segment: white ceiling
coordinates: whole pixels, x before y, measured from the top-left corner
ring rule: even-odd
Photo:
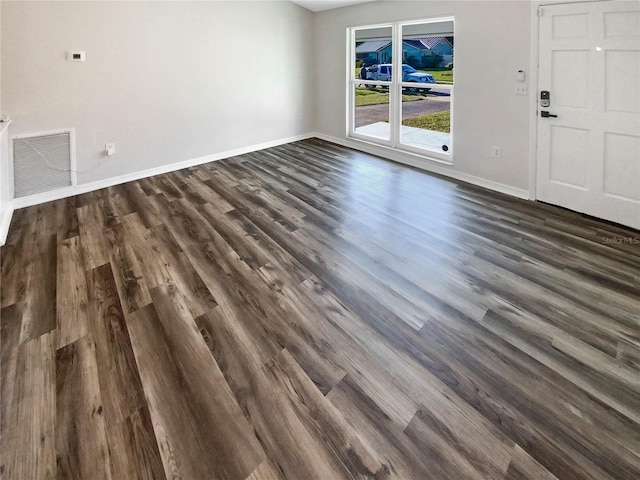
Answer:
[[[376,0],[290,0],[295,3],[307,9],[315,12],[325,10],[343,7],[372,1]]]

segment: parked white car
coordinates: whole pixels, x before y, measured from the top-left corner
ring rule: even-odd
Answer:
[[[402,64],[402,81],[407,82],[425,84],[431,84],[435,83],[434,77],[430,74],[419,72],[408,64]],[[367,75],[367,80],[387,81],[391,81],[392,77],[392,64],[379,64],[368,68]],[[431,88],[426,88],[422,87],[408,87],[408,91],[415,91],[419,89],[429,91]]]

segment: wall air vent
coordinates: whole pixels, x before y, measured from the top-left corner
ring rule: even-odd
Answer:
[[[42,134],[13,137],[12,150],[13,150],[15,198],[37,194],[75,185],[74,137],[73,130],[59,131]]]

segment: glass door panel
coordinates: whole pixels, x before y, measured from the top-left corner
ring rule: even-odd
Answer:
[[[356,134],[387,142],[391,141],[390,111],[390,89],[392,81],[393,31],[392,26],[380,26],[354,29],[352,37],[352,50],[353,72],[350,95],[352,100],[351,131]]]

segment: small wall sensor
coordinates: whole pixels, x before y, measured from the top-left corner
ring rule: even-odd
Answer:
[[[68,60],[74,62],[85,62],[85,52],[83,51],[69,51],[68,54]]]
[[[516,80],[519,82],[524,82],[525,80],[525,74],[524,70],[518,70],[516,73]]]

